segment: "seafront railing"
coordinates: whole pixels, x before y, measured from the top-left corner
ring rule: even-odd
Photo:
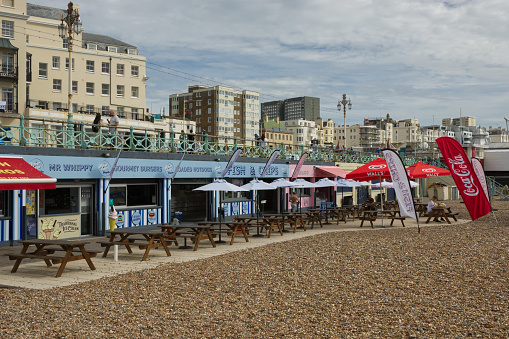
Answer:
[[[316,145],[293,145],[271,142],[265,145],[256,140],[243,139],[232,137],[213,136],[206,134],[182,134],[172,131],[168,134],[160,130],[137,129],[133,127],[116,129],[115,133],[109,133],[108,128],[104,126],[97,126],[83,122],[53,121],[49,119],[32,118],[28,119],[20,115],[18,124],[0,125],[0,145],[55,148],[79,149],[118,150],[122,149],[127,151],[148,152],[183,153],[226,156],[230,155],[239,148],[243,150],[242,157],[267,158],[275,150],[280,150],[279,159],[298,160],[304,152],[308,154],[308,160],[331,162],[356,163],[366,163],[382,156],[379,152],[372,153],[347,151],[339,151],[332,148]],[[402,156],[403,162],[407,166],[424,159]],[[93,131],[91,127],[96,127],[97,132]]]

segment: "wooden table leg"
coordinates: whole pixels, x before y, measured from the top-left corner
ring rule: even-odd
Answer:
[[[149,240],[149,244],[148,244],[143,257],[141,261],[146,261],[147,258],[151,248],[153,248],[154,241],[155,235],[151,235]]]
[[[157,236],[167,255],[167,256],[171,256],[170,250],[168,249],[166,239],[165,241],[164,235],[161,235]]]
[[[87,251],[86,250],[84,245],[80,245],[79,248],[84,258],[87,262],[91,270],[95,270],[96,269],[90,258],[90,257]]]
[[[68,247],[64,258],[61,263],[58,271],[56,275],[57,278],[61,276],[69,259],[72,255],[72,251],[73,249],[71,245],[70,247]]]
[[[203,227],[202,230],[201,228],[197,237],[193,251],[196,251],[198,247],[200,241],[203,233],[204,231]]]
[[[11,271],[11,273],[15,273],[19,267],[20,264],[23,259],[24,258],[20,258],[16,259],[15,263]],[[27,250],[28,250],[29,244],[24,244],[22,249],[21,254],[26,254]],[[51,266],[51,263],[49,263],[49,266]],[[47,263],[48,265],[48,260]]]
[[[247,235],[246,228],[245,230],[245,225],[243,224],[241,225],[240,225],[242,233],[243,233],[244,237],[246,242],[249,242]]]
[[[208,238],[209,238],[209,240],[215,249],[216,245],[215,242],[209,228],[206,229],[206,230]]]
[[[232,245],[234,241],[236,234],[236,233],[238,229],[238,225],[234,225],[234,227],[232,237],[230,243],[230,245]]]

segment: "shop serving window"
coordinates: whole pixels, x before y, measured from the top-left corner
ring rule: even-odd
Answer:
[[[61,187],[56,189],[44,190],[40,191],[41,210],[43,215],[70,214],[80,214],[80,187]]]
[[[8,200],[7,202],[8,196],[8,191],[0,191],[0,217],[7,217],[8,215],[7,210],[7,206]]]
[[[243,200],[248,200],[250,196],[251,192],[252,191],[247,191],[233,192],[229,191],[231,192],[221,192],[221,196],[222,202],[234,201]],[[241,186],[247,183],[247,182],[252,179],[231,179],[231,183],[238,186]]]
[[[158,184],[134,184],[124,185],[120,184],[110,186],[110,199],[113,199],[113,203],[115,207],[127,207],[150,206],[158,206]]]

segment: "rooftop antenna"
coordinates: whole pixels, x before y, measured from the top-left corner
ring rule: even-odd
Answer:
[[[506,131],[508,131],[508,121],[509,119],[504,117],[504,119],[506,123]]]

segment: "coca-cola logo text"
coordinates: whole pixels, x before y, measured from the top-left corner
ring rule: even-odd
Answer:
[[[462,155],[457,155],[452,158],[448,158],[448,162],[449,162],[453,173],[458,176],[462,183],[464,187],[463,192],[465,195],[473,197],[479,195],[479,188],[475,185],[474,178],[467,165],[465,160]]]

